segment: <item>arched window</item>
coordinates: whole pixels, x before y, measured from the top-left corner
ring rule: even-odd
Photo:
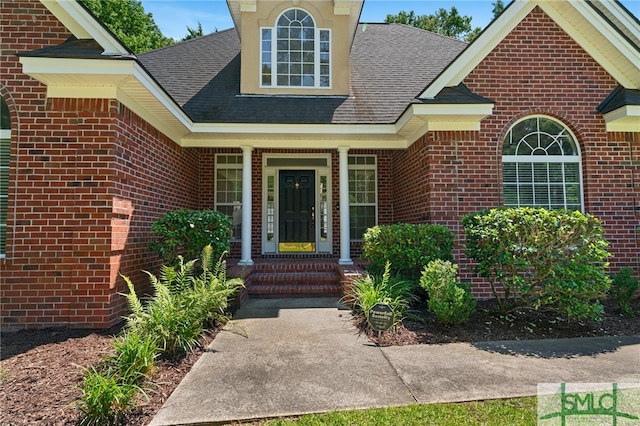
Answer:
[[[574,136],[566,126],[553,118],[542,116],[533,116],[521,120],[512,126],[505,138],[502,151],[504,205],[512,207],[525,206],[542,207],[550,209],[582,210],[581,162],[579,149]]]
[[[288,9],[277,19],[275,28],[261,28],[261,86],[266,87],[317,87],[326,88],[330,87],[330,30],[317,28],[312,16],[302,9]]]
[[[11,128],[11,121],[8,107],[4,98],[0,97],[0,258],[5,257],[6,251],[7,212],[8,208],[9,174],[10,152]]]

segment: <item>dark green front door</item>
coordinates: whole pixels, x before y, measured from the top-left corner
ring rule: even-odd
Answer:
[[[312,170],[286,170],[279,172],[279,250],[289,252],[302,252],[315,251],[315,186],[314,181],[316,172]]]

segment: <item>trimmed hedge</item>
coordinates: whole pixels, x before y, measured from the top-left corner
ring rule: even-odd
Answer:
[[[160,256],[164,265],[177,266],[180,258],[195,259],[199,258],[204,247],[211,246],[213,259],[220,259],[223,254],[229,251],[229,244],[232,222],[228,216],[220,212],[211,210],[194,210],[181,209],[167,212],[152,224],[151,231],[156,238],[150,245],[151,250]]]
[[[611,281],[606,273],[608,253],[601,223],[596,217],[578,212],[523,207],[493,209],[467,215],[462,218],[466,236],[466,255],[477,262],[476,273],[487,279],[502,311],[524,305],[537,309],[542,307],[554,309],[572,318],[600,318],[604,311],[598,299],[606,297]]]
[[[401,223],[392,225],[380,225],[368,229],[364,236],[364,243],[362,249],[362,258],[371,262],[367,267],[368,272],[377,275],[383,275],[387,261],[392,265],[391,273],[409,279],[418,280],[425,265],[435,259],[452,260],[452,252],[454,244],[454,234],[446,226],[426,224],[410,224]]]

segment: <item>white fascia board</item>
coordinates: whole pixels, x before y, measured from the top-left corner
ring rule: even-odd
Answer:
[[[21,56],[19,59],[23,67],[23,72],[26,74],[54,75],[58,74],[67,76],[76,74],[79,75],[108,75],[115,76],[120,75],[124,77],[131,76],[136,64],[134,60],[115,60],[93,59],[58,58],[36,57]]]
[[[54,98],[61,98],[106,99],[116,99],[118,91],[116,85],[108,86],[74,86],[50,84],[51,85],[47,85],[47,97]]]
[[[237,123],[194,123],[191,128],[192,132],[197,133],[226,133],[249,134],[253,135],[260,134],[266,135],[273,134],[335,135],[396,135],[395,125],[391,124],[383,124],[379,125],[373,124],[271,124]]]
[[[119,89],[116,99],[159,131],[171,139],[179,145],[181,140],[189,131],[188,127],[180,127],[170,124],[165,117],[165,119],[155,116],[142,104],[135,99],[131,97],[125,92]]]
[[[465,121],[465,117],[475,117],[480,116],[483,118],[492,114],[494,104],[491,103],[481,104],[413,104],[411,108],[414,115],[422,116],[431,121],[441,116],[456,116],[460,117],[460,121]]]
[[[515,0],[501,16],[495,21],[448,66],[418,97],[424,99],[433,99],[444,87],[456,86],[510,33],[533,9],[536,5],[536,1]]]
[[[196,137],[188,136],[182,139],[180,145],[185,148],[195,147],[235,148],[243,146],[249,146],[253,148],[276,149],[335,149],[346,146],[353,149],[406,149],[408,144],[406,139],[398,136],[386,138],[360,137],[313,138],[295,137],[291,135],[273,135],[269,138],[256,138],[255,135],[224,134],[222,135],[211,135],[207,137],[200,135]]]
[[[177,142],[193,125],[192,121],[158,84],[150,77],[138,63],[133,60],[116,60],[26,57],[21,57],[20,61],[23,66],[23,72],[37,79],[47,85],[49,97],[82,98],[113,98],[118,100],[165,133]],[[135,96],[127,93],[127,89],[132,83],[138,87],[142,87],[149,93],[148,102],[158,102],[173,117],[179,122],[184,131],[171,130],[164,121],[153,116]],[[70,76],[78,75],[77,83],[70,82]]]
[[[609,60],[604,53],[597,49],[589,38],[582,35],[575,27],[571,20],[560,13],[557,12],[552,1],[545,1],[540,3],[546,13],[579,45],[614,78],[619,83],[625,87],[632,88],[639,88],[640,78],[626,75]],[[616,49],[633,64],[640,65],[640,53],[617,31],[610,27],[610,23],[606,20],[584,1],[571,1],[567,3],[570,5],[597,29],[610,44],[611,49]],[[640,74],[639,70],[636,74]]]
[[[174,116],[181,122],[181,124],[190,129],[193,125],[193,123],[190,119],[178,105],[174,101],[147,73],[137,62],[135,66],[133,75],[153,96],[156,99]]]
[[[604,115],[607,132],[640,132],[640,105],[628,105],[610,112]]]
[[[116,39],[98,22],[75,0],[40,0],[43,5],[78,39],[94,39],[104,50],[103,55],[126,55],[130,52]]]
[[[432,130],[435,123],[480,123],[480,121],[493,114],[493,103],[487,104],[412,104],[399,119],[396,124],[397,131],[400,132],[413,118],[417,117],[429,124],[429,130]],[[439,124],[439,130],[444,130],[442,124]],[[452,130],[460,130],[458,129],[449,129]]]
[[[626,29],[633,33],[634,36],[638,39],[640,39],[640,27],[634,19],[619,6],[617,2],[610,1],[612,2],[603,2],[602,4],[624,25]]]

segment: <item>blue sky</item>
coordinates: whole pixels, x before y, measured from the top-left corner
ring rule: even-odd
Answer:
[[[213,32],[216,28],[220,30],[231,28],[233,24],[225,0],[142,0],[141,2],[147,13],[151,13],[164,35],[177,39],[183,38],[187,33],[187,27],[196,28],[199,20],[205,33]],[[432,14],[440,8],[450,9],[454,5],[458,10],[459,14],[472,16],[472,26],[484,28],[492,19],[492,4],[494,0],[457,0],[453,1],[417,0],[410,1],[392,0],[366,0],[361,17],[361,22],[383,22],[387,14],[395,14],[402,10],[408,11],[413,10],[417,14]],[[622,3],[633,13],[638,17],[640,12],[640,0],[623,0]],[[502,0],[506,5],[510,0]]]

